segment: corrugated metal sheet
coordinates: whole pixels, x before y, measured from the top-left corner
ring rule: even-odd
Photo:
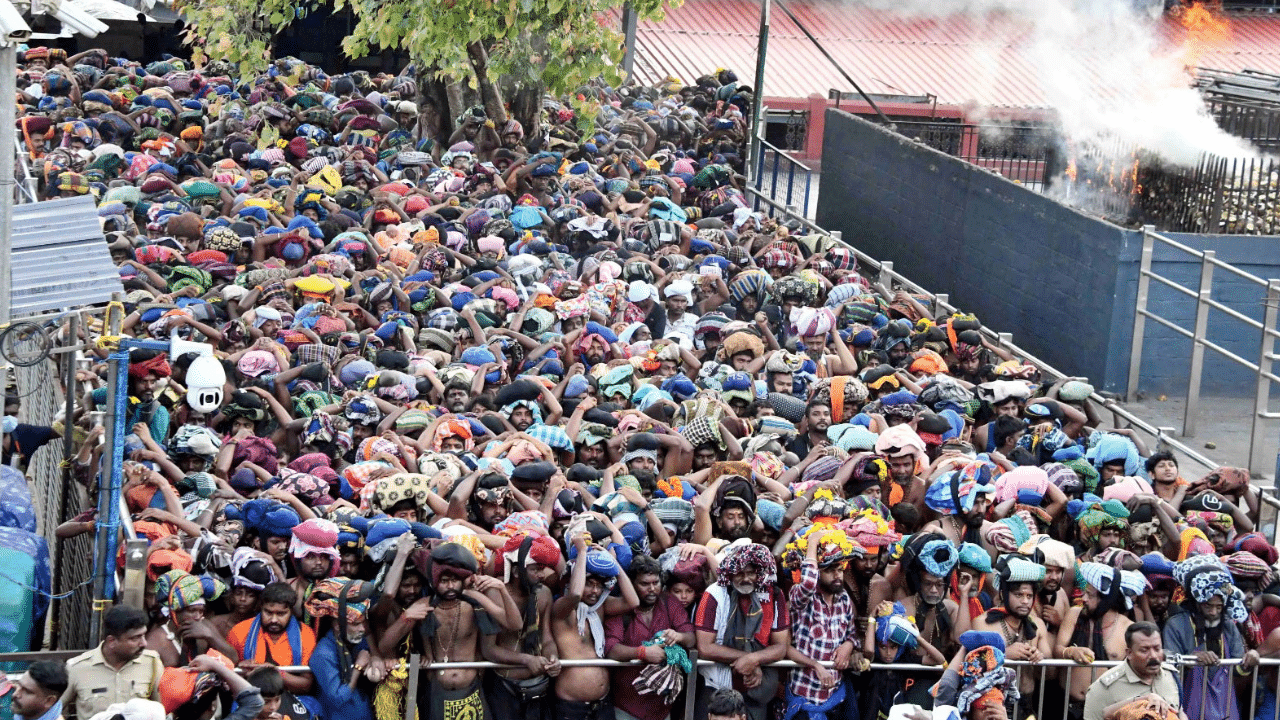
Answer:
[[[110,301],[112,293],[123,289],[117,269],[113,263],[99,223],[94,199],[89,195],[14,206],[13,214],[12,291],[11,309],[14,317]]]
[[[875,94],[935,95],[943,105],[974,103],[989,107],[1046,107],[1036,68],[1021,48],[1025,32],[1010,21],[994,18],[911,19],[842,2],[787,2],[787,6],[867,92]],[[759,3],[748,0],[687,0],[681,7],[670,10],[662,22],[642,22],[638,28],[635,72],[640,82],[653,83],[671,75],[688,82],[719,67],[733,68],[744,82],[750,83],[756,60]],[[851,93],[848,83],[785,14],[775,8],[773,13],[764,89],[766,97],[803,98],[816,94],[826,97],[833,87]],[[1225,46],[1204,48],[1194,64],[1231,70],[1254,69],[1280,73],[1280,16],[1232,16],[1233,37]],[[1181,29],[1170,19],[1161,32],[1175,42],[1181,41]]]

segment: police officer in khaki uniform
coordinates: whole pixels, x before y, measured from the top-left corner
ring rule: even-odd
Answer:
[[[1083,720],[1113,720],[1116,712],[1129,703],[1136,701],[1147,702],[1158,716],[1164,717],[1169,709],[1175,711],[1183,720],[1187,719],[1181,708],[1179,684],[1172,671],[1162,665],[1165,659],[1160,630],[1153,622],[1138,622],[1130,625],[1125,631],[1126,651],[1125,661],[1102,675],[1089,686],[1085,698]]]
[[[62,697],[65,717],[85,720],[115,704],[138,698],[159,701],[159,684],[164,668],[158,653],[146,649],[147,618],[143,611],[132,607],[117,605],[108,610],[103,619],[103,640],[99,646],[67,661],[68,686]]]

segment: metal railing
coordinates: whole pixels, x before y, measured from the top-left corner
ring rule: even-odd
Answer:
[[[816,173],[813,169],[792,157],[788,152],[775,146],[762,137],[758,139],[759,153],[753,167],[754,172],[750,180],[751,189],[759,196],[764,195],[774,198],[783,197],[782,202],[788,206],[798,205],[804,215],[808,217],[811,199],[812,182]],[[758,200],[755,205],[755,211],[761,210]]]
[[[1271,384],[1280,380],[1272,371],[1273,363],[1278,357],[1275,352],[1275,341],[1280,334],[1276,319],[1280,319],[1280,279],[1263,279],[1217,259],[1214,250],[1199,251],[1157,233],[1151,226],[1144,226],[1126,398],[1134,398],[1139,388],[1146,323],[1148,319],[1192,341],[1182,435],[1189,438],[1195,435],[1206,349],[1246,369],[1256,377],[1248,468],[1252,473],[1259,473],[1265,465],[1262,442],[1263,420],[1280,418],[1280,413],[1268,411]],[[1262,293],[1260,298],[1262,321],[1256,320],[1213,298],[1214,271],[1221,269],[1258,288]],[[1258,333],[1260,346],[1256,362],[1235,353],[1208,339],[1212,309]],[[1190,289],[1152,270],[1153,257],[1157,243],[1200,261],[1199,287]],[[1149,308],[1151,284],[1153,280],[1195,301],[1195,327],[1188,329]],[[1280,481],[1280,467],[1276,477]]]
[[[839,231],[829,232],[809,219],[796,207],[777,195],[775,185],[772,193],[759,189],[753,178],[749,178],[745,188],[755,209],[773,217],[781,216],[797,222],[809,232],[830,237],[843,247],[853,252],[858,262],[858,271],[885,292],[896,288],[905,290],[932,307],[935,313],[956,313],[962,311],[950,303],[948,294],[934,293],[895,271],[892,262],[878,260],[843,240]],[[1114,397],[1106,397],[1096,392],[1088,398],[1092,403],[1113,416],[1114,424],[1118,426],[1123,424],[1153,439],[1157,446],[1166,447],[1209,471],[1222,465],[1174,437],[1175,428],[1158,426],[1125,409]],[[1035,366],[1045,378],[1055,380],[1070,377],[1014,343],[1012,333],[997,332],[983,325],[981,331],[988,342]],[[748,167],[754,168],[756,163],[748,163]]]
[[[1048,673],[1052,670],[1103,672],[1125,661],[1104,660],[1083,664],[1065,659],[1045,659],[1038,662],[1005,660],[1004,665],[1017,671],[1017,682],[1021,684],[1024,673],[1038,672],[1037,689],[1030,694],[1036,705],[1034,713],[1019,713],[1011,716],[1012,720],[1033,716],[1043,718],[1048,685]],[[409,680],[406,693],[405,720],[414,720],[418,715],[416,707],[417,695],[416,689],[421,672],[449,670],[486,670],[519,669],[525,666],[479,661],[468,661],[444,663],[425,663],[420,655],[414,654],[408,658]],[[698,668],[717,664],[712,661],[699,659],[696,650],[689,650],[691,668],[686,677],[685,707],[670,716],[694,720]],[[10,681],[22,675],[11,666],[43,660],[67,660],[79,653],[63,652],[0,653],[0,667],[6,667]],[[1241,717],[1256,718],[1260,673],[1265,668],[1280,668],[1280,658],[1263,658],[1252,670],[1248,715],[1241,706]],[[561,659],[560,667],[599,667],[612,670],[645,665],[638,660],[624,661],[591,658],[587,659]],[[866,672],[888,671],[917,673],[942,673],[946,666],[903,663],[871,663]],[[1179,688],[1186,689],[1186,670],[1199,664],[1193,655],[1172,655],[1166,658],[1165,667],[1180,671]],[[1070,696],[1071,684],[1069,680],[1062,684],[1062,720],[1067,720],[1071,700]],[[770,668],[786,670],[802,669],[807,666],[788,660],[768,664]],[[310,672],[309,665],[277,666],[280,672]],[[1220,660],[1216,667],[1235,668],[1242,664],[1242,658]],[[1202,702],[1194,720],[1205,720],[1207,702]],[[1201,698],[1205,698],[1209,672],[1201,676]],[[818,662],[824,668],[834,668],[834,662]],[[1280,697],[1280,675],[1274,693]]]

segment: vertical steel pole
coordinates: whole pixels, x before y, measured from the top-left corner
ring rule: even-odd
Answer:
[[[104,462],[98,483],[98,515],[95,537],[95,564],[90,642],[94,646],[99,642],[102,616],[114,598],[115,574],[115,556],[120,530],[120,500],[122,483],[122,468],[128,391],[127,386],[128,352],[118,350],[111,353],[108,360],[107,427],[107,451],[103,455]]]
[[[753,92],[750,156],[755,159],[762,152],[760,140],[764,133],[763,120],[764,93],[763,91],[771,17],[771,8],[772,0],[761,0],[761,7],[757,45],[757,53]]]
[[[1208,321],[1214,269],[1213,261],[1216,257],[1216,251],[1206,250],[1201,256],[1200,284],[1196,303],[1196,317],[1192,340],[1192,350],[1182,436],[1194,438],[1199,405],[1204,358],[1204,341],[1207,337]]]
[[[16,148],[16,44],[4,43],[0,48],[0,159],[0,233],[0,256],[3,266],[0,270],[0,325],[7,324],[11,319],[12,269],[12,214],[14,205]]]
[[[633,73],[638,22],[638,17],[631,3],[626,3],[623,8],[622,19],[624,42],[623,70],[630,77]]]
[[[695,720],[694,716],[695,712],[696,704],[697,680],[699,675],[698,666],[698,654],[696,648],[687,650],[691,665],[691,670],[686,678],[685,689],[685,706],[683,716],[685,720]]]
[[[1142,228],[1143,241],[1136,299],[1127,388],[1125,399],[1129,402],[1135,401],[1138,388],[1145,331],[1145,312],[1147,307],[1150,285],[1149,275],[1151,267],[1154,242],[1154,226],[1146,225]]]
[[[1269,279],[1263,311],[1262,326],[1262,340],[1258,364],[1259,370],[1255,395],[1255,404],[1250,439],[1249,468],[1252,473],[1261,473],[1263,466],[1263,444],[1261,436],[1264,430],[1264,414],[1268,411],[1271,386],[1271,380],[1266,376],[1272,372],[1275,337],[1273,333],[1277,332],[1277,320],[1280,316],[1280,279]]]

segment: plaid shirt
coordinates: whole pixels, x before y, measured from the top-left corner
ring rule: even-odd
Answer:
[[[557,425],[547,425],[540,423],[528,427],[524,432],[531,437],[557,450],[569,451],[573,449],[573,444],[564,430]]]
[[[856,642],[857,628],[853,603],[848,593],[843,590],[828,605],[818,591],[819,570],[813,562],[807,559],[802,563],[800,582],[790,589],[792,644],[801,653],[817,661],[834,661],[836,649],[844,642]],[[799,669],[792,672],[790,687],[791,692],[813,703],[826,702],[835,688],[823,688],[817,674],[808,669]]]

